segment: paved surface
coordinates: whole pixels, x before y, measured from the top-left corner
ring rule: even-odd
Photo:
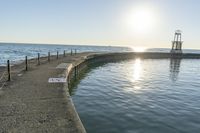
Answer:
[[[8,132],[11,133],[15,132],[30,133],[41,133],[45,132],[66,133],[79,133],[86,132],[76,112],[70,97],[68,91],[67,85],[63,83],[51,84],[47,82],[49,78],[65,77],[65,69],[62,68],[68,63],[77,64],[83,61],[85,56],[91,55],[93,53],[84,53],[75,55],[72,56],[68,55],[65,58],[61,57],[57,60],[55,58],[49,63],[47,62],[47,58],[41,58],[41,66],[36,65],[38,60],[33,59],[29,61],[30,67],[28,72],[22,71],[19,74],[19,70],[24,70],[24,63],[13,66],[11,70],[12,72],[12,81],[7,83],[0,91],[0,133]],[[96,58],[96,60],[101,60],[105,61],[107,56],[109,61],[112,57],[112,59],[121,60],[131,58],[134,56],[140,56],[146,58],[169,58],[171,54],[167,53],[123,53],[117,54],[105,55],[100,58]],[[189,54],[191,55],[185,55],[185,57],[190,58],[200,58],[200,55]],[[0,75],[3,73],[5,68],[0,68]]]
[[[89,55],[89,53],[85,53],[83,54],[79,54],[72,56],[63,57],[57,60],[52,61],[49,63],[42,64],[39,66],[35,67],[27,72],[22,72],[15,77],[13,77],[12,81],[7,84],[0,92],[0,132],[22,132],[26,133],[37,132],[53,132],[57,133],[61,132],[70,133],[74,133],[85,132],[85,131],[75,110],[67,89],[63,83],[51,84],[47,82],[50,77],[63,77],[64,69],[56,69],[57,66],[62,63],[77,63],[83,61],[83,57]]]

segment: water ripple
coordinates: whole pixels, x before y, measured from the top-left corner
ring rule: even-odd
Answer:
[[[200,124],[200,82],[199,84],[200,74],[199,72],[200,64],[199,60],[170,60],[166,59],[161,60],[137,59],[116,63],[110,63],[92,70],[91,72],[87,74],[88,76],[81,80],[80,84],[78,85],[75,93],[72,97],[78,112],[88,133],[102,133],[106,132],[125,133],[175,133],[198,132],[200,131],[199,122]]]

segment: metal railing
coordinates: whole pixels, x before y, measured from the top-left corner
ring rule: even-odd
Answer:
[[[66,57],[66,50],[64,50],[62,55],[61,53],[59,56],[59,51],[56,52],[56,55],[54,55],[49,52],[48,52],[47,56],[41,57],[39,52],[36,58],[28,59],[28,56],[25,56],[25,60],[21,63],[13,65],[12,66],[10,60],[7,60],[7,66],[3,68],[2,69],[0,72],[0,90],[5,86],[7,82],[11,81],[12,77],[11,75],[16,75],[20,76],[19,73],[21,73],[23,71],[27,71],[40,65],[45,63],[49,63],[53,60],[57,60],[62,57]],[[67,54],[70,56],[75,55],[77,54],[77,50],[75,48],[73,53],[73,49],[70,50],[72,51]]]

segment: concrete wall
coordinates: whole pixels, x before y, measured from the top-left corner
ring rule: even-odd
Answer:
[[[80,61],[74,65],[73,66],[66,75],[68,81],[65,85],[65,87],[67,87],[69,89],[70,84],[77,79],[78,79],[79,75],[81,72],[89,67],[89,65],[92,65],[100,63],[104,63],[121,61],[129,59],[139,58],[150,59],[165,59],[170,58],[189,59],[200,59],[200,54],[175,54],[173,55],[169,53],[135,53],[132,52],[128,53],[116,53],[98,54],[92,54],[88,56],[83,60]],[[72,106],[72,110],[74,110],[74,116],[76,120],[77,118],[77,128],[79,128],[80,132],[86,132],[75,108],[72,101],[71,100]],[[69,96],[69,92],[65,92],[68,93]]]

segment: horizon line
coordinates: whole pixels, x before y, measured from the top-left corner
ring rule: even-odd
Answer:
[[[105,47],[127,47],[132,48],[136,47],[134,48],[142,47],[146,49],[155,49],[153,48],[158,49],[171,49],[171,47],[148,47],[144,46],[146,47],[141,46],[127,45],[121,46],[123,45],[113,45],[107,44],[109,45],[103,44],[74,44],[76,43],[72,44],[56,43],[42,43],[26,42],[8,42],[0,41],[0,44],[20,44],[35,45],[67,45],[82,46],[90,46]],[[200,50],[200,48],[182,48],[184,51],[184,49],[187,50]]]

